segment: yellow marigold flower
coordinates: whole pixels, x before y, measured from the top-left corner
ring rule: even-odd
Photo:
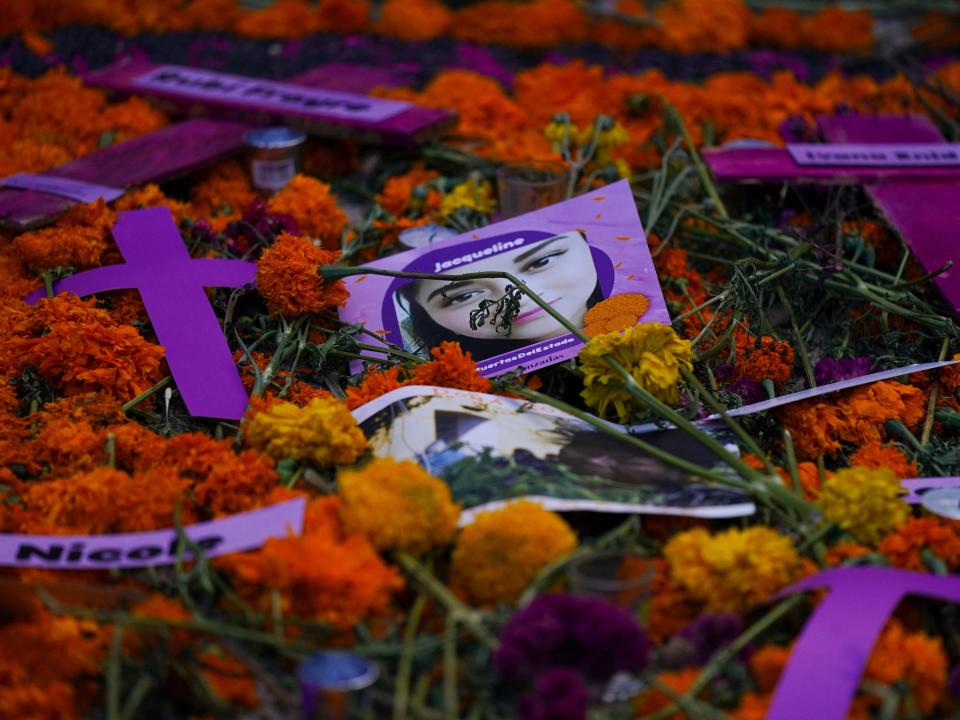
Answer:
[[[398,461],[388,458],[376,458],[361,469],[344,471],[338,476],[339,494],[342,503],[340,516],[346,530],[363,534],[380,550],[400,549],[416,554],[424,553],[433,547],[449,544],[453,538],[461,507],[452,501],[448,484],[431,475],[418,464],[411,461]]]
[[[464,182],[457,185],[443,197],[441,204],[441,214],[445,217],[450,215],[460,208],[469,208],[484,214],[488,214],[492,212],[495,206],[492,196],[492,185],[487,182],[479,182],[476,178],[472,177]]]
[[[612,404],[621,422],[626,422],[639,404],[622,385],[620,376],[606,363],[602,356],[610,354],[628,371],[637,383],[661,401],[672,404],[677,401],[681,367],[692,368],[692,354],[690,341],[679,338],[670,326],[654,322],[638,324],[622,332],[612,332],[594,336],[579,354],[584,378],[584,389],[581,394],[588,406],[604,417]]]
[[[344,402],[331,398],[314,398],[308,405],[301,407],[289,402],[275,402],[266,409],[253,415],[246,425],[246,439],[251,446],[276,460],[291,458],[300,461],[307,461],[319,468],[354,462],[366,449],[366,439]]]
[[[774,593],[799,578],[803,571],[802,561],[788,538],[765,526],[757,526],[742,530],[735,528],[713,535],[701,527],[677,534],[664,546],[664,557],[668,562],[672,581],[683,587],[692,597],[705,604],[708,612],[742,611],[768,598]]]
[[[903,492],[897,475],[890,468],[870,468],[855,466],[840,470],[825,481],[817,503],[822,510],[826,520],[835,524],[861,542],[875,544],[886,533],[905,521],[909,514],[909,507],[900,497]]]
[[[513,603],[545,565],[571,552],[577,545],[576,536],[567,523],[558,515],[531,501],[517,501],[495,510],[479,513],[471,524],[462,531],[452,557],[450,584],[455,591],[464,595],[470,602],[478,604]]]

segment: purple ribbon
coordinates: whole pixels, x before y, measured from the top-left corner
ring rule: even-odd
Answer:
[[[125,263],[91,269],[60,280],[54,286],[55,292],[69,291],[81,296],[114,290],[134,288],[138,290],[159,341],[165,348],[167,362],[174,380],[191,415],[236,420],[241,419],[248,403],[247,394],[219,323],[205,292],[206,287],[241,287],[254,282],[257,267],[255,263],[240,260],[191,258],[169,210],[163,206],[121,213],[112,231]],[[41,290],[28,295],[27,302],[33,304],[44,295]]]
[[[782,592],[780,597],[803,591],[826,587],[830,590],[809,619],[795,644],[775,692],[767,716],[767,720],[844,720],[858,688],[866,663],[886,621],[904,596],[917,595],[960,603],[960,578],[941,576],[880,567],[853,567],[828,570],[800,581]]]

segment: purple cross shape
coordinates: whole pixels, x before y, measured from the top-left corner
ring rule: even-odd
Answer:
[[[960,604],[960,578],[934,575],[880,567],[853,567],[828,570],[807,578],[783,591],[780,596],[823,587],[829,588],[829,594],[821,601],[802,631],[792,650],[789,661],[780,679],[767,714],[767,720],[844,720],[858,687],[872,649],[886,622],[904,596],[917,595]]]
[[[138,289],[159,341],[165,348],[165,356],[174,380],[191,415],[234,420],[241,419],[248,403],[248,397],[216,315],[205,292],[206,287],[241,287],[254,282],[257,268],[255,263],[240,260],[191,258],[169,210],[163,206],[120,213],[112,232],[126,263],[90,269],[60,280],[54,287],[55,292],[68,291],[81,296],[121,289]],[[33,304],[43,296],[43,290],[28,295],[27,302]]]
[[[933,280],[956,314],[960,314],[960,171],[957,167],[871,166],[820,166],[797,164],[787,149],[773,148],[731,148],[705,150],[704,157],[719,181],[757,182],[862,183],[875,204],[898,231],[927,272],[937,272],[948,260],[955,263]],[[924,115],[834,115],[818,117],[818,125],[830,143],[883,144],[891,143],[939,145],[946,142],[934,124]]]

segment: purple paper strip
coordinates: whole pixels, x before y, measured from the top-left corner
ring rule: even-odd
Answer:
[[[165,349],[165,356],[175,382],[191,415],[236,420],[241,419],[248,403],[247,394],[215,313],[205,292],[206,287],[240,287],[254,282],[256,263],[226,259],[191,259],[168,208],[156,207],[121,213],[112,232],[126,263],[96,268],[64,278],[54,285],[55,292],[67,291],[82,295],[127,288],[138,289],[157,337]],[[32,293],[26,300],[32,304],[43,296],[42,291]]]
[[[413,107],[410,103],[333,90],[308,88],[288,83],[264,80],[176,65],[161,65],[131,79],[131,84],[136,88],[237,107],[246,107],[253,103],[264,109],[280,112],[289,112],[324,118],[348,119],[369,122],[381,122]]]
[[[951,487],[960,487],[960,477],[932,477],[930,478],[917,478],[905,479],[901,481],[901,486],[910,493],[902,498],[906,502],[912,504],[918,504],[922,502],[922,495],[917,492],[923,490]]]
[[[954,364],[960,361],[956,360],[948,360],[900,367],[879,372],[847,379],[788,394],[729,410],[727,414],[731,416],[742,416],[770,410],[781,406],[835,392],[871,383],[894,378],[917,372],[921,372]],[[705,418],[702,422],[719,420],[720,416],[715,414]]]
[[[74,179],[43,174],[18,173],[0,179],[0,186],[26,190],[30,190],[72,199],[82,203],[92,203],[102,198],[107,202],[117,199],[125,193],[123,189],[111,187]]]
[[[835,167],[860,166],[928,167],[960,165],[960,143],[905,143],[901,144],[879,143],[849,143],[845,144],[803,143],[805,144],[787,144],[787,150],[798,165],[830,166]]]
[[[960,578],[942,576],[878,567],[854,567],[828,570],[807,578],[781,592],[779,596],[784,597],[798,592],[828,587],[830,592],[819,604],[794,645],[787,665],[776,688],[766,718],[770,720],[844,720],[857,689],[871,651],[886,621],[904,596],[915,595],[960,603]]]
[[[949,261],[954,266],[934,277],[934,283],[952,307],[954,314],[960,315],[960,191],[958,177],[912,180],[889,177],[865,188],[888,221],[896,228],[926,272],[939,272]],[[819,124],[826,139],[832,142],[875,144],[880,142],[937,143],[948,146],[933,123],[923,116],[891,116],[845,115],[819,118]]]
[[[59,570],[130,568],[172,564],[176,563],[180,536],[175,528],[146,532],[82,536],[0,534],[0,566],[29,567]],[[237,514],[222,519],[200,523],[183,528],[183,533],[201,548],[205,556],[211,557],[258,548],[269,538],[302,533],[306,498],[297,498],[261,509]],[[192,553],[185,548],[184,556],[191,559]]]

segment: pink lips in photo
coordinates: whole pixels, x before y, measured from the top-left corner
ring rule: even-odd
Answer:
[[[537,306],[532,309],[532,310],[522,313],[513,319],[513,323],[523,323],[540,316],[541,314],[545,314],[545,312],[541,307]],[[558,298],[548,303],[551,306],[558,302],[560,298]]]

